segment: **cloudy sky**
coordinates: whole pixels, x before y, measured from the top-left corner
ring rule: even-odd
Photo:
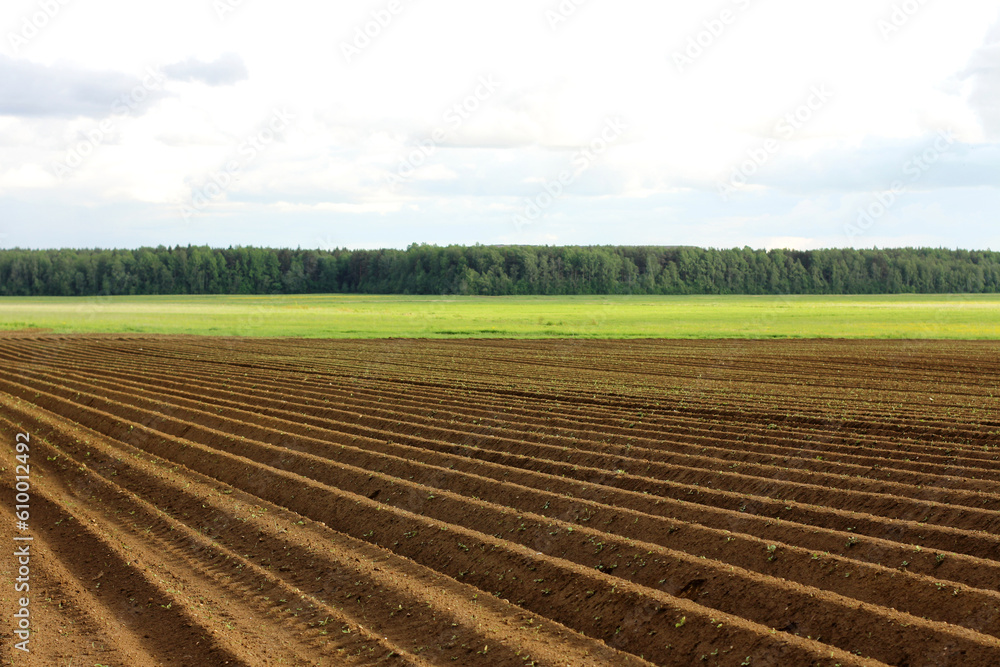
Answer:
[[[370,1],[180,0],[158,3],[117,0],[3,0],[0,20],[0,247],[133,247],[162,244],[257,245],[312,248],[403,247],[413,242],[474,244],[686,244],[717,247],[863,247],[934,246],[1000,249],[1000,2],[996,0],[841,0],[835,3],[794,0],[725,0],[683,3],[658,0],[376,0]]]

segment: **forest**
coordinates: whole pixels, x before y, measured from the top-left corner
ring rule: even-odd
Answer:
[[[278,294],[335,293],[479,295],[664,294],[875,294],[898,293],[994,293],[1000,291],[1000,252],[922,248],[790,250],[712,249],[682,246],[442,246],[414,244],[403,250],[313,250],[248,247],[211,248],[206,246],[145,247],[137,249],[0,249],[0,296],[75,296],[179,294]]]

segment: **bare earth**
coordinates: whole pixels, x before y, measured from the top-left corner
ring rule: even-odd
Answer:
[[[370,341],[262,340],[153,336],[69,336],[32,332],[0,337],[1,541],[31,535],[30,654],[14,649],[17,563],[11,547],[0,558],[0,656],[5,664],[54,666],[131,665],[594,665],[998,665],[1000,657],[1000,344],[987,342],[869,341]],[[30,529],[15,524],[16,434],[30,434]]]

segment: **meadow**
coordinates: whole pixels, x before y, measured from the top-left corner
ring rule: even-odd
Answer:
[[[475,297],[376,295],[213,296],[0,297],[0,330],[42,329],[56,333],[156,333],[267,337],[284,336],[311,338],[442,338],[469,337],[498,338],[914,338],[1000,339],[1000,295],[945,295],[719,296],[563,296]]]

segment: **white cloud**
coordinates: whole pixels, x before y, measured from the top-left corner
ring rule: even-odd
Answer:
[[[990,41],[974,53],[967,68],[958,76],[970,84],[968,99],[971,106],[982,124],[984,133],[990,140],[1000,141],[1000,35]]]
[[[245,64],[240,56],[234,53],[224,54],[212,62],[207,62],[194,58],[189,58],[183,61],[169,65],[163,67],[163,72],[174,81],[200,82],[210,86],[231,85],[247,79],[249,75]]]
[[[0,173],[0,192],[7,190],[20,189],[27,189],[50,188],[57,184],[53,175],[37,164],[24,164],[16,168]]]
[[[139,102],[157,98],[161,95],[155,74],[151,72],[139,77],[115,71],[94,71],[67,66],[44,66],[24,60],[16,60],[0,55],[0,88],[3,92],[0,102],[0,115],[24,118],[57,117],[69,118],[86,117],[98,118],[121,113]]]
[[[239,176],[198,218],[231,243],[281,244],[290,229],[326,214],[360,227],[377,216],[382,242],[401,246],[411,241],[518,242],[510,213],[568,166],[575,152],[597,137],[608,117],[626,118],[629,130],[562,194],[523,237],[524,241],[689,243],[709,245],[844,243],[840,230],[854,209],[843,204],[878,192],[940,128],[953,129],[956,147],[920,180],[919,203],[898,206],[899,238],[955,239],[939,219],[979,220],[998,203],[1000,125],[997,48],[1000,30],[996,0],[927,3],[888,36],[879,27],[894,3],[850,0],[828,5],[781,0],[748,4],[690,65],[679,71],[672,57],[733,2],[705,5],[637,0],[584,4],[554,30],[544,14],[552,3],[517,0],[496,4],[449,0],[412,1],[348,64],[340,48],[379,6],[306,0],[289,7],[245,1],[221,20],[205,0],[143,5],[120,0],[68,4],[12,58],[0,56],[0,189],[0,212],[15,223],[46,216],[71,220],[64,207],[144,208],[162,225],[116,224],[117,245],[135,245],[155,228],[165,242],[184,242],[198,231],[176,221],[177,202],[192,196],[280,106],[295,111],[295,126],[241,169]],[[147,71],[163,72],[163,84],[105,133],[91,156],[67,178],[53,179],[47,174],[111,115],[115,100],[140,84]],[[720,200],[717,187],[768,141],[780,142],[728,203]],[[0,29],[15,30],[37,8],[33,0],[10,0],[0,11]],[[780,124],[808,102],[816,86],[826,86],[833,95],[787,135]],[[430,146],[409,178],[393,189],[386,182],[415,151]],[[963,244],[976,247],[994,239],[969,222]],[[980,187],[976,197],[958,198],[950,190]],[[496,81],[485,94],[484,76]]]

